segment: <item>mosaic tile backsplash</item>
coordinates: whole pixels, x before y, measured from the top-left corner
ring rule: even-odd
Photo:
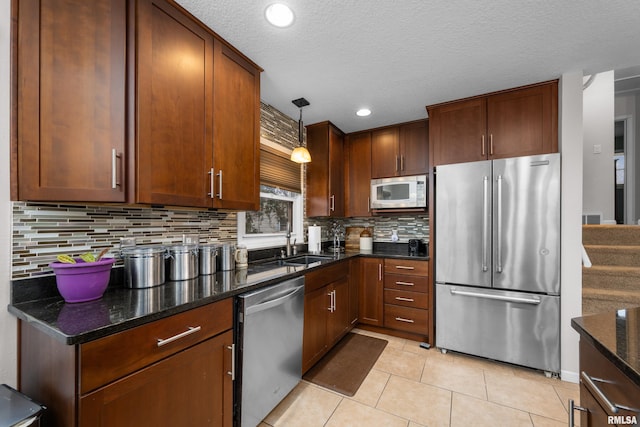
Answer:
[[[12,278],[17,279],[52,273],[47,264],[55,260],[56,254],[68,254],[74,256],[87,252],[97,253],[104,247],[113,247],[107,256],[118,256],[121,237],[135,237],[137,244],[162,244],[181,243],[183,234],[198,234],[201,242],[235,242],[237,238],[237,221],[235,212],[191,210],[184,210],[144,207],[94,206],[13,202],[12,261]]]

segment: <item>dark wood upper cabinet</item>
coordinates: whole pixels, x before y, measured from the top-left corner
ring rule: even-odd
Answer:
[[[371,136],[372,153],[371,158],[371,178],[379,178],[425,174],[428,170],[428,127],[426,119],[399,125],[373,130]]]
[[[127,12],[125,0],[24,0],[14,4],[14,12],[17,16],[17,36],[14,71],[15,91],[14,95],[16,128],[12,145],[12,199],[42,201],[78,201],[123,202],[126,196],[124,170],[126,84],[126,26]]]
[[[136,47],[136,126],[137,202],[142,203],[205,207],[211,207],[209,172],[213,166],[213,64],[214,40],[213,36],[166,1],[162,0],[138,0],[135,21]]]
[[[363,132],[347,135],[345,143],[345,213],[346,217],[365,217],[371,215],[370,208],[371,154],[371,132]]]
[[[306,209],[308,217],[344,217],[344,133],[330,122],[323,122],[307,126],[307,147],[311,155],[312,161],[307,164],[307,190]]]
[[[258,210],[260,205],[260,161],[259,148],[260,126],[260,71],[223,43],[216,43],[214,53],[214,135],[213,139],[215,180],[214,189],[216,194],[213,207],[244,210]]]
[[[430,128],[429,133],[430,146],[433,154],[433,166],[447,164],[557,152],[558,148],[558,130],[557,81],[553,81],[535,85],[428,107]]]

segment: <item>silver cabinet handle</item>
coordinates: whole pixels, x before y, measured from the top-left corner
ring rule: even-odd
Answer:
[[[493,144],[493,136],[494,135],[490,134],[490,154],[492,157],[494,153]]]
[[[415,321],[411,319],[408,319],[400,317],[395,317],[395,320],[398,321],[408,323],[415,323]]]
[[[484,157],[486,155],[485,144],[485,136],[484,133],[481,137],[481,155]]]
[[[407,302],[414,302],[415,300],[413,298],[399,297],[395,297],[395,300]]]
[[[227,371],[227,375],[230,375],[232,381],[235,381],[235,373],[236,369],[235,364],[235,344],[231,344],[233,345],[227,346],[227,349],[231,351],[231,371]]]
[[[215,182],[214,184],[215,176],[214,170],[215,169],[211,168],[208,173],[210,182],[210,192],[207,193],[207,194],[212,200],[215,196],[214,191]]]
[[[412,266],[406,266],[398,265],[394,267],[397,269],[408,270],[413,270],[416,268]]]
[[[160,347],[180,339],[197,332],[201,330],[201,326],[196,326],[198,327],[188,327],[188,329],[187,330],[183,332],[166,339],[157,339],[157,347]]]
[[[617,414],[619,411],[618,407],[610,401],[607,397],[602,391],[595,383],[596,381],[605,383],[609,381],[607,381],[599,378],[591,377],[584,371],[581,372],[581,378],[584,384],[595,397],[598,402],[607,409],[610,413]]]
[[[502,236],[503,232],[502,221],[502,197],[503,179],[502,175],[498,175],[497,180],[497,233],[497,254],[496,269],[497,273],[502,273],[503,269],[502,262]]]
[[[396,285],[407,286],[415,286],[415,284],[411,282],[397,281],[396,280]]]
[[[398,172],[399,172],[399,156],[396,155],[395,167],[395,171]]]
[[[378,266],[378,277],[379,281],[382,281],[382,263],[379,263]]]
[[[488,237],[489,219],[489,207],[488,192],[489,180],[488,176],[483,176],[483,220],[482,229],[482,272],[488,272],[488,252],[487,247],[489,246],[487,241]]]
[[[457,290],[456,288],[451,288],[450,292],[452,295],[456,295],[474,297],[485,299],[498,300],[508,302],[521,303],[537,305],[541,303],[541,299],[533,297],[532,298],[516,297],[501,295],[481,293]]]
[[[121,156],[117,154],[116,148],[112,149],[111,164],[111,172],[112,178],[111,187],[112,189],[116,189],[120,184],[117,179],[118,175],[117,170],[117,159],[121,157]]]
[[[335,211],[335,195],[331,195],[330,198],[330,211]]]
[[[368,197],[367,202],[367,211],[369,212],[371,211],[370,204],[370,197]]]
[[[574,411],[577,410],[585,412],[587,412],[587,409],[577,405],[576,406],[573,399],[569,399],[568,425],[570,427],[575,427],[574,424]]]
[[[404,156],[400,156],[400,170],[403,171],[405,170],[404,160]]]
[[[331,313],[333,313],[335,309],[334,308],[334,291],[332,291],[327,294],[330,298],[330,305],[328,309]]]
[[[217,175],[218,177],[219,175],[219,191],[217,195],[220,200],[224,199],[223,198],[223,170],[221,169]]]

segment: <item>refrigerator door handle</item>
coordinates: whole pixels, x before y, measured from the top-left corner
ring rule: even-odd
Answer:
[[[501,274],[503,270],[502,263],[502,202],[502,189],[503,179],[502,175],[498,175],[497,180],[497,249],[496,272]]]
[[[482,241],[482,271],[487,273],[488,269],[487,249],[488,229],[489,228],[488,221],[489,214],[488,187],[488,177],[484,175],[483,180],[483,208]]]
[[[501,301],[528,304],[537,305],[541,302],[540,298],[531,297],[531,298],[509,296],[503,295],[491,294],[457,290],[456,288],[451,288],[450,291],[451,295],[467,296],[480,298],[485,299],[499,300]]]

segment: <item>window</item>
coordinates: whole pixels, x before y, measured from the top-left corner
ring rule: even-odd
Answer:
[[[302,194],[269,186],[261,185],[261,193],[260,198],[261,210],[250,212],[238,212],[238,243],[245,245],[251,249],[285,245],[288,227],[291,226],[291,242],[302,243],[303,214],[302,209]]]
[[[303,211],[301,189],[301,165],[290,161],[290,151],[279,145],[262,139],[260,153],[260,206],[260,211],[254,212],[240,212],[237,217],[238,223],[238,244],[246,245],[249,249],[285,246],[287,230],[291,227],[291,242],[303,243]]]

